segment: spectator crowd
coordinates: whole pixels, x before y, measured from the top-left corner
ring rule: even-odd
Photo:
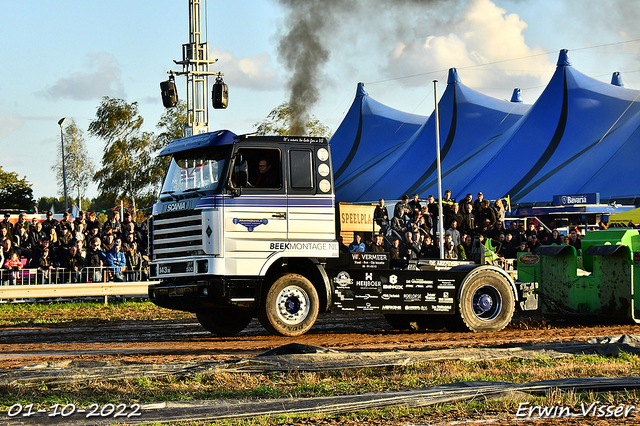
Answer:
[[[54,219],[51,211],[46,214],[46,220],[41,221],[35,218],[31,221],[27,220],[27,214],[22,212],[14,224],[10,219],[10,213],[4,213],[4,220],[0,224],[0,240],[2,247],[0,251],[0,273],[3,283],[15,282],[21,269],[37,270],[38,282],[84,282],[113,280],[118,281],[137,281],[148,278],[148,230],[145,222],[137,224],[129,212],[124,212],[122,220],[119,211],[114,211],[111,218],[103,224],[98,220],[95,212],[81,212],[73,219],[68,212],[64,212],[62,220]]]
[[[509,227],[505,226],[506,209],[502,199],[491,202],[483,198],[483,193],[479,192],[475,200],[470,192],[463,200],[456,202],[451,197],[451,190],[446,190],[442,199],[444,242],[444,259],[472,260],[473,238],[478,237],[483,247],[491,246],[494,259],[515,259],[517,252],[530,252],[540,245],[567,244],[581,249],[581,235],[575,227],[570,230],[569,236],[562,237],[557,229],[549,231],[545,226],[530,223],[526,229],[523,221],[510,220]],[[384,199],[380,199],[374,210],[373,217],[381,228],[380,234],[374,236],[373,240],[362,241],[362,236],[357,233],[351,245],[341,244],[341,252],[390,252],[392,261],[406,261],[420,259],[440,259],[439,205],[434,196],[430,194],[425,201],[420,199],[419,194],[414,194],[412,198],[405,194],[394,206],[391,218]]]

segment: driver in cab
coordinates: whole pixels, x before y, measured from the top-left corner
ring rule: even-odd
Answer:
[[[280,184],[279,183],[278,175],[272,169],[272,165],[265,159],[260,159],[258,166],[259,170],[259,174],[255,181],[254,187],[259,188],[279,188]]]

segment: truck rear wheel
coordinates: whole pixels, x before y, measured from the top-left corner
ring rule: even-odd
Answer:
[[[512,288],[507,280],[496,272],[488,271],[481,271],[473,276],[465,285],[461,294],[459,304],[461,319],[468,329],[474,332],[496,331],[501,330],[509,324],[513,315],[515,304]]]
[[[209,308],[199,310],[196,314],[198,320],[203,327],[208,331],[216,335],[223,336],[232,336],[243,330],[250,322],[254,316],[254,312],[245,311],[240,309],[228,308]]]
[[[308,279],[298,274],[284,274],[277,279],[268,290],[263,306],[258,317],[264,328],[271,333],[291,337],[299,336],[307,332],[314,324],[319,311],[319,298],[316,290]]]

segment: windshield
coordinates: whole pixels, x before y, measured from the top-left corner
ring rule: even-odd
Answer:
[[[199,190],[208,191],[215,190],[222,179],[221,174],[223,173],[226,156],[228,149],[210,152],[194,154],[193,156],[182,158],[173,157],[162,189],[162,193],[178,193],[190,190]]]

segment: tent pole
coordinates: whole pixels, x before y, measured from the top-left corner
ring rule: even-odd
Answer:
[[[439,241],[440,259],[444,259],[444,241],[443,208],[442,197],[441,164],[440,142],[439,127],[439,115],[437,91],[437,86],[438,80],[433,80],[434,86],[435,114],[436,149],[437,157],[437,169],[438,191],[438,202],[439,206],[438,217],[438,231],[440,236]]]

